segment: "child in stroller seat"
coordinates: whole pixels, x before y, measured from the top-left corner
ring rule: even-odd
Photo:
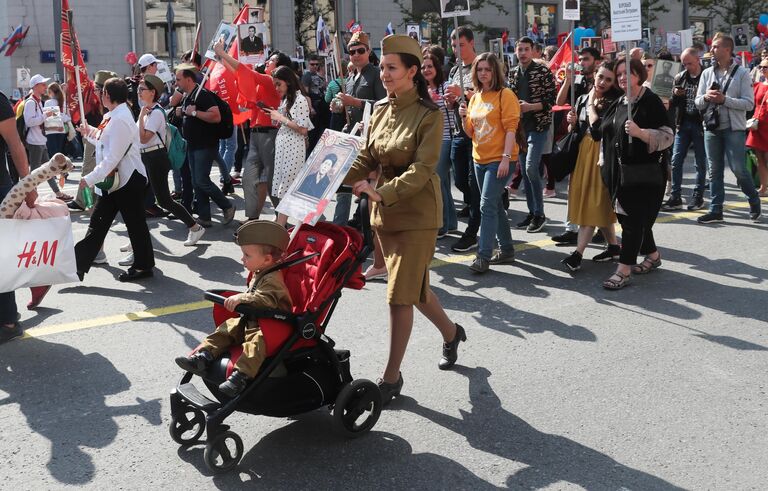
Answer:
[[[249,222],[241,226],[237,232],[237,242],[243,253],[242,262],[246,269],[254,274],[247,291],[227,298],[223,307],[232,312],[241,302],[260,309],[275,309],[290,312],[292,307],[292,301],[281,271],[263,272],[276,264],[282,257],[289,243],[289,235],[285,228],[271,221],[258,220]],[[266,356],[266,347],[258,320],[242,317],[227,320],[203,341],[200,349],[188,357],[179,357],[174,360],[183,369],[197,375],[203,375],[211,363],[222,354],[233,344],[243,344],[243,352],[238,360],[230,377],[219,386],[219,390],[228,396],[233,397],[242,391],[257,374]]]

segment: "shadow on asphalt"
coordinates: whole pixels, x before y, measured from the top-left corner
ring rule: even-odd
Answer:
[[[463,436],[473,448],[528,466],[509,476],[506,483],[509,489],[544,489],[564,481],[591,490],[641,489],[672,490],[682,489],[660,478],[622,464],[602,453],[565,437],[546,433],[535,428],[519,417],[504,409],[499,398],[489,384],[490,371],[483,367],[472,368],[456,366],[454,370],[469,379],[469,397],[472,407],[469,412],[460,409],[461,417],[456,418],[422,406],[412,398],[402,397],[392,403],[392,408],[414,413]]]
[[[409,442],[395,434],[373,431],[357,439],[346,439],[337,435],[333,430],[331,416],[324,411],[318,410],[298,417],[292,422],[266,435],[245,454],[237,469],[224,475],[212,475],[203,462],[203,445],[178,449],[179,457],[194,467],[203,475],[210,476],[218,489],[253,489],[255,485],[265,489],[464,489],[482,490],[498,488],[480,478],[456,461],[431,453],[415,453]]]
[[[130,390],[131,384],[127,377],[116,369],[113,364],[99,353],[84,354],[76,349],[66,345],[30,338],[9,343],[1,347],[3,374],[0,378],[0,389],[11,396],[0,401],[0,404],[17,404],[21,413],[26,417],[28,428],[51,442],[51,454],[47,467],[51,476],[63,484],[82,485],[92,481],[96,471],[92,458],[84,449],[101,449],[111,444],[118,436],[116,417],[128,415],[142,416],[152,425],[161,425],[160,399],[145,401],[137,398],[137,404],[117,407],[106,405],[105,397]],[[23,441],[13,442],[5,441],[4,452],[14,454],[13,444],[24,445]],[[36,465],[31,461],[26,465]]]

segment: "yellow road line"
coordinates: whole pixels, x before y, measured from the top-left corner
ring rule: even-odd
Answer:
[[[25,339],[69,332],[115,324],[158,318],[164,316],[210,308],[213,303],[206,301],[200,301],[191,303],[179,304],[136,312],[120,314],[59,324],[31,328],[27,330],[21,339]],[[436,268],[449,265],[462,264],[468,262],[474,258],[474,253],[453,255],[433,259],[429,267]],[[528,242],[514,245],[516,252],[534,249],[540,249],[554,245],[556,243],[549,238],[536,241]],[[657,219],[657,223],[666,223],[686,219],[691,219],[704,213],[701,211],[694,211],[662,216]],[[725,209],[745,208],[749,206],[745,201],[726,206]]]

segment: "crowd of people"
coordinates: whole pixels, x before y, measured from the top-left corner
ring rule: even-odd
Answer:
[[[491,266],[515,263],[514,239],[506,210],[522,186],[528,215],[513,227],[534,234],[546,229],[545,199],[556,195],[551,165],[567,134],[575,156],[569,176],[567,227],[552,240],[576,249],[561,261],[569,272],[579,271],[588,242],[603,241],[606,249],[591,259],[596,262],[618,261],[614,272],[601,284],[610,291],[625,288],[633,276],[652,272],[663,263],[652,232],[659,211],[681,210],[683,165],[690,146],[695,147],[696,179],[687,210],[703,209],[708,178],[711,204],[698,223],[723,222],[725,161],[749,202],[749,218],[756,223],[761,219],[760,197],[768,192],[768,115],[763,108],[768,92],[768,53],[758,64],[759,77],[739,64],[731,37],[717,34],[711,48],[712,66],[703,69],[701,49],[687,48],[680,57],[684,70],[675,77],[672,98],[656,96],[650,83],[656,57],[637,48],[626,58],[604,59],[594,47],[579,50],[579,75],[557,78],[546,62],[554,53],[525,36],[515,42],[517,65],[508,67],[492,53],[476,53],[473,30],[463,25],[451,34],[454,63],[440,46],[421,47],[408,36],[388,36],[382,43],[382,62],[377,61],[367,34],[356,31],[347,44],[348,57],[335,80],[325,80],[321,58],[311,55],[304,72],[285,54],[274,51],[263,67],[252,68],[229,55],[220,41],[213,48],[223,66],[237,77],[244,106],[252,112],[250,120],[238,126],[217,94],[202,87],[201,57],[191,51],[177,67],[173,84],[157,78],[157,59],[150,53],[139,58],[137,75],[125,79],[105,70],[95,75],[96,109],[76,124],[79,138],[42,132],[48,108],[57,106],[70,126],[61,87],[35,74],[29,96],[21,102],[27,130],[23,148],[8,101],[0,97],[0,133],[11,158],[0,170],[0,198],[7,192],[15,176],[25,176],[72,140],[83,142],[83,168],[77,196],[66,196],[55,181],[48,184],[73,212],[92,207],[87,235],[75,246],[78,274],[82,280],[93,264],[107,261],[102,245],[119,211],[131,238],[120,264],[129,267],[117,279],[133,282],[153,276],[154,256],[147,218],[172,214],[187,226],[185,246],[194,247],[213,223],[210,200],[220,209],[223,226],[233,221],[237,209],[229,196],[241,184],[245,202],[243,222],[261,220],[267,197],[276,208],[325,128],[348,132],[358,129],[369,104],[373,109],[365,146],[346,179],[354,192],[337,194],[333,223],[359,226],[351,215],[353,195],[369,195],[375,238],[374,262],[365,272],[366,280],[387,279],[391,323],[390,357],[380,384],[386,401],[399,394],[403,381],[399,370],[413,323],[414,305],[439,328],[444,342],[440,368],[451,368],[467,333],[449,319],[429,286],[428,268],[438,239],[459,234],[459,218],[468,222],[450,248],[455,252],[477,251],[469,269],[483,275]],[[1,341],[21,333],[13,293],[0,294]],[[173,167],[169,154],[169,137],[175,127],[187,141],[184,164]],[[755,150],[761,186],[756,188],[746,166],[746,147]],[[27,308],[38,306],[50,287],[37,287]],[[570,110],[553,110],[566,104],[573,89],[576,102]],[[221,172],[219,185],[210,180],[214,162]],[[456,209],[452,180],[464,203]],[[288,216],[275,214],[277,225],[288,226]],[[621,240],[616,233],[615,223],[621,223]]]

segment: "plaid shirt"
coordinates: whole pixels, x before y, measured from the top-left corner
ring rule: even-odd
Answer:
[[[523,76],[527,76],[530,96],[525,102],[532,103],[542,103],[542,110],[532,113],[536,123],[535,131],[540,132],[547,131],[552,121],[551,109],[555,102],[557,90],[554,77],[552,73],[546,65],[532,61],[523,75],[522,67],[519,65],[512,69],[510,76],[510,88],[518,95],[518,87],[519,77]]]

